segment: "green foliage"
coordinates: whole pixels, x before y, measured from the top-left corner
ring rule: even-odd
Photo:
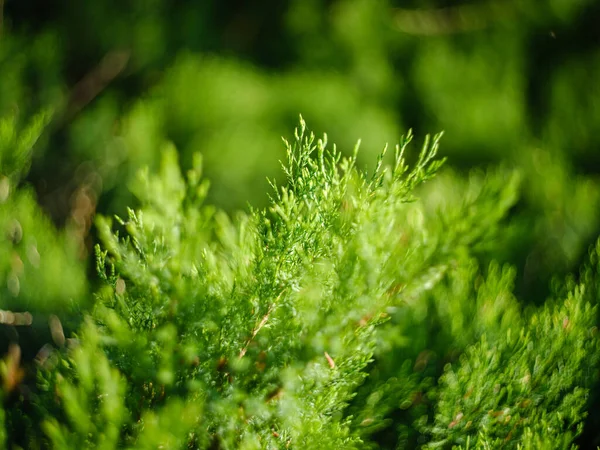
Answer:
[[[3,170],[3,176],[12,179],[13,183],[19,180],[29,169],[33,147],[50,119],[50,113],[36,115],[32,123],[20,130],[17,125],[17,118],[16,114],[4,117],[0,123],[0,164]],[[3,181],[3,198],[8,197],[10,187],[7,181]]]
[[[52,448],[63,449],[88,448],[110,449],[116,447],[119,441],[121,427],[127,414],[123,404],[123,396],[125,392],[125,385],[117,369],[113,368],[98,344],[98,331],[88,322],[81,331],[79,342],[70,352],[69,358],[62,361],[61,373],[53,375],[54,390],[61,403],[67,424],[62,425],[55,417],[48,417],[43,425],[44,430],[49,437]]]
[[[10,353],[2,365],[5,401],[4,422],[7,442],[33,448],[451,448],[570,448],[582,431],[590,389],[597,381],[598,244],[579,278],[554,283],[554,297],[539,307],[522,305],[514,295],[516,270],[493,259],[501,247],[515,238],[507,214],[517,201],[521,176],[506,169],[472,174],[466,182],[450,170],[434,178],[444,161],[436,158],[439,137],[427,138],[410,168],[404,157],[413,137],[410,133],[396,148],[389,166],[384,151],[370,173],[356,168],[358,145],[350,158],[307,131],[302,119],[292,142],[286,142],[285,184],[271,182],[270,207],[230,216],[206,203],[208,184],[202,176],[202,158],[195,156],[191,169],[182,175],[174,146],[164,145],[159,171],[141,170],[130,188],[141,206],[129,210],[126,219],[97,216],[100,244],[96,246],[96,266],[101,282],[94,290],[90,309],[81,313],[76,333],[38,361],[37,378],[27,396],[20,394],[18,354]],[[26,234],[52,229],[46,222],[36,222]],[[21,187],[8,198],[19,198]]]
[[[161,395],[200,395],[206,403],[206,422],[213,439],[228,448],[273,441],[307,448],[328,439],[332,447],[359,445],[342,413],[355,388],[362,382],[375,345],[374,326],[384,320],[385,308],[393,302],[389,294],[397,267],[389,262],[396,254],[406,260],[406,248],[388,222],[410,200],[413,188],[432,176],[441,163],[433,159],[438,144],[425,145],[415,168],[409,172],[402,156],[410,138],[397,149],[393,169],[384,171],[381,165],[370,177],[355,170],[355,158],[343,159],[337,150],[326,151],[326,139],[316,142],[305,131],[303,122],[293,144],[288,144],[287,186],[279,188],[274,184],[272,207],[230,221],[224,214],[202,206],[207,184],[200,183],[199,160],[185,181],[179,176],[174,150],[167,150],[159,178],[143,173],[133,188],[144,206],[121,222],[128,234],[124,241],[110,231],[109,221],[99,218],[100,235],[109,253],[98,253],[98,267],[105,267],[109,255],[117,274],[104,277],[116,292],[105,296],[94,311],[106,334],[107,343],[118,367],[133,375],[135,390],[150,381],[164,390],[163,394],[138,392],[131,396],[131,408],[139,409],[139,404],[153,406]]]
[[[600,443],[596,349],[597,247],[585,254],[600,232],[598,41],[599,4],[591,0],[534,2],[474,0],[453,5],[446,1],[334,0],[151,2],[0,1],[0,343],[0,448],[436,448],[596,448]],[[448,163],[438,175],[437,137],[419,154],[399,134],[410,126],[418,133],[444,128]],[[281,136],[292,128],[299,112],[340,146],[332,149],[301,127],[288,145],[288,161],[280,171]],[[401,141],[400,152],[378,156],[380,143]],[[357,135],[362,137],[361,152],[352,151]],[[579,278],[567,276],[581,266]]]
[[[4,256],[0,261],[0,278],[2,282],[0,293],[3,300],[2,309],[32,310],[39,312],[50,312],[58,308],[64,311],[76,307],[86,294],[85,270],[77,256],[77,244],[63,233],[58,233],[40,209],[36,201],[35,195],[30,188],[19,188],[19,183],[28,170],[31,160],[32,149],[50,118],[47,113],[36,116],[30,124],[20,129],[14,115],[0,120],[0,231],[0,253]]]
[[[520,170],[524,180],[511,224],[515,234],[495,257],[517,268],[516,292],[536,305],[544,302],[551,277],[575,271],[600,230],[600,215],[594,201],[598,197],[599,139],[595,130],[599,112],[597,23],[600,19],[599,3],[589,0],[540,2],[472,0],[455,4],[440,0],[414,0],[405,4],[388,0],[267,0],[256,5],[238,1],[179,2],[175,7],[165,0],[122,2],[107,0],[74,4],[66,0],[18,2],[3,1],[0,114],[17,110],[22,118],[47,107],[57,112],[43,145],[39,145],[30,177],[43,205],[58,224],[69,220],[72,191],[83,184],[91,184],[98,211],[106,215],[119,213],[136,202],[126,188],[141,167],[159,168],[162,141],[175,142],[183,170],[191,168],[194,153],[203,153],[205,175],[214,183],[207,200],[230,213],[249,204],[260,207],[268,205],[266,177],[284,181],[278,168],[279,136],[290,130],[300,110],[318,132],[325,130],[348,157],[358,135],[364,144],[357,163],[361,168],[374,162],[380,142],[398,142],[402,129],[413,128],[420,134],[430,130],[448,130],[444,150],[456,170],[502,165]],[[578,192],[577,201],[571,204],[573,190]],[[88,238],[86,250],[94,248]]]
[[[584,387],[595,381],[598,349],[595,308],[589,302],[597,299],[586,294],[586,286],[571,284],[572,289],[566,299],[552,300],[540,311],[532,314],[524,326],[505,327],[506,334],[490,344],[485,337],[467,350],[456,367],[448,365],[440,381],[438,407],[434,425],[430,428],[434,439],[430,447],[437,447],[447,442],[464,445],[469,437],[471,444],[492,448],[500,446],[521,444],[523,448],[571,448],[573,438],[581,433],[588,391]]]

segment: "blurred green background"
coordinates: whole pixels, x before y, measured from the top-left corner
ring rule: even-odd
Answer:
[[[600,230],[599,198],[600,148],[600,2],[589,0],[504,1],[390,0],[271,0],[263,1],[107,0],[83,1],[3,0],[0,39],[0,116],[15,114],[21,125],[35,112],[51,109],[53,120],[36,146],[26,182],[34,187],[38,202],[59,227],[65,226],[80,239],[83,255],[88,254],[93,240],[93,213],[122,214],[134,201],[126,187],[131,176],[142,165],[156,166],[165,141],[172,141],[180,151],[182,166],[188,166],[195,151],[204,154],[205,174],[213,183],[209,200],[228,211],[266,205],[267,177],[280,178],[279,161],[285,156],[280,136],[290,136],[300,113],[317,134],[324,132],[346,153],[361,138],[360,163],[369,168],[386,142],[392,145],[411,127],[420,140],[425,134],[445,130],[441,151],[459,176],[477,167],[486,170],[499,166],[522,171],[521,199],[511,212],[510,233],[498,246],[496,258],[514,264],[520,273],[516,293],[528,301],[543,302],[552,275],[561,275],[576,269]],[[439,181],[450,196],[460,186]]]
[[[514,170],[520,174],[519,200],[511,210],[504,232],[492,249],[481,250],[481,258],[511,263],[517,269],[516,295],[525,305],[544,302],[552,279],[577,270],[600,231],[600,3],[596,0],[411,0],[403,2],[387,0],[93,0],[0,0],[0,118],[11,126],[0,126],[0,231],[0,310],[33,311],[33,327],[0,326],[5,341],[32,342],[23,347],[24,359],[33,359],[42,344],[50,341],[47,316],[60,313],[67,334],[78,325],[78,315],[69,323],[69,313],[89,302],[93,275],[94,213],[126,215],[126,207],[136,205],[127,185],[141,166],[157,167],[165,143],[173,142],[179,150],[182,167],[189,167],[196,151],[204,156],[205,174],[211,181],[210,201],[229,212],[267,205],[268,178],[282,179],[279,161],[286,157],[280,136],[291,137],[300,113],[317,136],[325,132],[347,154],[361,138],[360,165],[370,169],[386,142],[393,146],[410,127],[417,137],[414,154],[425,134],[444,130],[441,153],[449,159],[441,174],[421,192],[428,208],[444,211],[444,204],[460,203],[481,178],[514,179],[506,174]],[[32,117],[40,112],[51,113],[36,120],[49,123],[33,149],[31,166],[22,171],[23,155],[28,156],[27,144],[17,144],[19,131],[28,136]],[[588,419],[587,432],[594,434],[600,423],[597,413]],[[19,193],[4,203],[14,180],[21,180]],[[13,157],[14,148],[22,148],[24,153]],[[46,225],[51,219],[60,231]]]

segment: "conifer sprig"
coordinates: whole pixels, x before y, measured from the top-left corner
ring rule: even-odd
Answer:
[[[282,167],[287,180],[281,187],[273,181],[270,207],[230,216],[205,203],[208,183],[202,179],[202,159],[196,156],[192,170],[182,175],[174,148],[166,145],[159,173],[143,170],[131,185],[141,207],[128,210],[126,218],[96,218],[101,243],[96,247],[96,265],[101,282],[76,334],[41,363],[32,402],[44,423],[40,431],[17,408],[0,410],[5,424],[22,423],[33,448],[257,448],[496,448],[569,448],[581,432],[589,389],[596,382],[598,341],[595,328],[599,281],[597,264],[600,247],[595,247],[577,282],[556,283],[554,298],[541,307],[524,309],[513,293],[516,270],[493,257],[506,238],[507,213],[518,199],[519,175],[505,170],[471,175],[466,182],[449,171],[432,179],[444,161],[436,158],[440,135],[426,140],[413,166],[404,159],[413,136],[409,133],[397,147],[390,167],[383,151],[370,174],[357,169],[358,144],[349,158],[308,131],[302,119],[292,142],[285,142],[288,160]],[[25,201],[11,192],[0,209]],[[34,229],[30,215],[19,216],[27,231]],[[4,380],[13,364],[7,360],[0,364]],[[16,252],[19,243],[1,243]]]

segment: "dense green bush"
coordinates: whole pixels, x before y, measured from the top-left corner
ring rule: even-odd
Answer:
[[[348,158],[306,130],[303,120],[287,148],[284,185],[272,184],[269,207],[231,216],[205,203],[208,188],[199,154],[183,176],[173,146],[164,145],[159,172],[141,171],[130,188],[141,206],[121,218],[96,217],[101,243],[96,246],[96,268],[102,283],[88,289],[82,277],[84,265],[40,215],[18,178],[26,166],[27,150],[43,124],[40,118],[17,135],[15,121],[3,121],[2,147],[3,188],[1,207],[4,228],[2,272],[8,284],[2,298],[13,299],[14,311],[2,311],[3,324],[16,328],[31,326],[32,319],[51,310],[68,312],[54,299],[69,299],[73,334],[63,329],[60,316],[49,316],[52,345],[46,344],[31,367],[20,364],[20,347],[14,341],[2,364],[3,396],[2,445],[11,448],[248,448],[569,448],[582,432],[590,390],[597,381],[598,243],[578,277],[554,283],[553,297],[538,307],[524,305],[514,297],[515,269],[495,261],[494,256],[514,232],[507,214],[516,202],[522,177],[508,169],[470,175],[467,182],[450,171],[434,176],[444,161],[436,158],[439,136],[426,140],[412,167],[405,163],[411,136],[404,138],[387,166],[382,153],[370,174],[356,168],[356,155]],[[16,148],[23,159],[7,159]]]
[[[191,446],[236,447],[261,435],[259,447],[280,446],[279,437],[318,434],[319,445],[346,436],[344,447],[410,448],[432,446],[555,448],[575,444],[595,450],[600,444],[599,386],[595,381],[594,314],[577,312],[596,305],[597,240],[600,230],[599,44],[600,3],[591,0],[507,1],[388,0],[138,1],[0,0],[0,315],[4,441],[8,447],[89,446],[106,438],[106,446],[154,447],[160,439],[186,440]],[[384,155],[377,172],[389,167],[382,180],[373,175],[383,142],[398,142],[409,127],[421,136],[432,130],[447,130],[443,142],[444,168],[424,185],[419,173],[393,181],[394,152]],[[287,169],[305,164],[308,173],[280,171],[281,140],[297,123],[299,111],[319,136],[325,131],[355,167],[334,186],[327,150],[320,165],[318,145],[309,159],[288,161]],[[408,150],[405,165],[419,167],[419,152]],[[197,305],[223,305],[208,313]],[[307,145],[293,141],[295,156]],[[94,411],[90,422],[78,422],[88,411]],[[361,152],[351,150],[360,136]],[[359,323],[351,340],[352,321]]]

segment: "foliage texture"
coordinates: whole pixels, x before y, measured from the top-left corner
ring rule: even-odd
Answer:
[[[507,169],[471,174],[466,182],[449,170],[434,178],[444,161],[436,157],[440,135],[426,139],[410,167],[404,158],[413,136],[403,138],[387,165],[384,150],[370,173],[357,168],[358,145],[349,158],[308,131],[303,120],[286,146],[285,184],[271,183],[270,206],[231,217],[205,202],[209,184],[202,177],[202,159],[196,155],[192,169],[182,174],[174,146],[165,144],[159,171],[142,170],[130,187],[140,204],[123,218],[96,216],[100,242],[96,247],[97,286],[88,287],[75,249],[42,216],[25,188],[17,186],[24,163],[20,161],[44,123],[42,118],[19,134],[15,122],[3,122],[0,148],[25,149],[2,161],[1,224],[7,230],[0,243],[12,257],[0,259],[6,290],[2,295],[28,314],[2,310],[2,326],[22,327],[52,311],[42,298],[70,299],[61,319],[71,319],[73,331],[65,330],[56,314],[49,317],[52,345],[46,344],[36,357],[33,368],[20,365],[20,347],[14,340],[0,367],[3,381],[0,438],[7,447],[72,449],[91,448],[216,448],[223,449],[300,448],[572,448],[582,431],[590,391],[597,380],[598,245],[591,249],[589,261],[577,276],[553,283],[553,296],[539,306],[521,303],[514,294],[516,269],[493,258],[513,236],[508,213],[517,201],[521,175]]]

